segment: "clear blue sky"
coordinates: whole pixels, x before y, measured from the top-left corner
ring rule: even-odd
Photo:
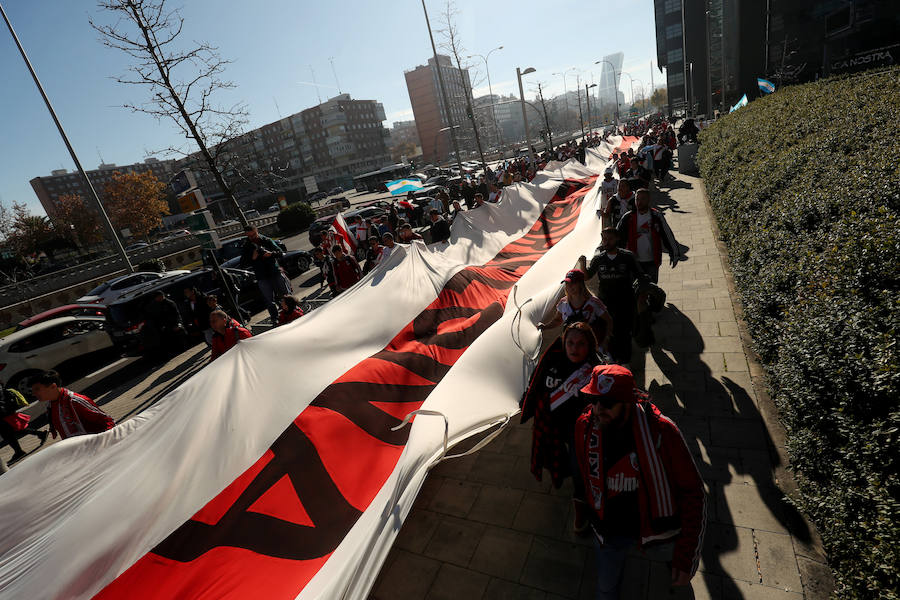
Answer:
[[[328,58],[332,56],[342,91],[356,98],[383,102],[390,126],[392,121],[413,119],[403,72],[425,62],[432,53],[419,0],[321,2],[280,0],[252,3],[231,0],[171,2],[172,7],[183,7],[185,43],[201,39],[219,47],[223,57],[233,60],[225,75],[238,86],[221,100],[246,102],[253,128],[317,104],[310,68],[311,64],[323,99],[338,94]],[[140,161],[158,149],[182,143],[174,125],[121,108],[127,102],[141,103],[148,97],[147,87],[118,85],[110,76],[127,72],[128,60],[122,53],[103,47],[87,21],[107,19],[93,2],[62,0],[1,0],[86,169],[96,168],[101,160],[122,165]],[[494,93],[517,93],[515,66],[537,68],[537,72],[526,77],[526,97],[536,82],[545,83],[547,95],[562,93],[563,80],[551,74],[573,66],[582,69],[582,78],[599,78],[600,68],[593,63],[609,53],[624,51],[624,70],[650,87],[650,61],[656,58],[652,0],[617,1],[495,2],[488,0],[456,0],[457,24],[466,51],[482,54],[499,45],[505,46],[489,58]],[[0,201],[8,207],[15,201],[27,203],[33,212],[43,213],[28,181],[58,168],[75,168],[4,25],[0,28],[0,112],[3,116],[0,158]],[[426,0],[433,29],[439,29],[443,0]],[[629,81],[625,76],[620,89],[630,98]],[[478,59],[476,82],[483,79],[483,63]],[[661,85],[664,77],[654,66],[655,86]],[[569,91],[576,85],[574,71],[569,76]],[[485,81],[474,92],[487,93]]]

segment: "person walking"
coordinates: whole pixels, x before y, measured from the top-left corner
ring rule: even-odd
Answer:
[[[18,411],[29,404],[18,390],[0,386],[0,437],[13,450],[14,454],[9,461],[10,465],[27,456],[19,443],[19,438],[26,435],[33,435],[39,439],[39,448],[46,442],[49,432],[30,427],[30,416]]]
[[[337,288],[335,292],[335,295],[340,293],[356,284],[361,278],[362,272],[358,263],[355,258],[344,253],[343,249],[339,244],[335,244],[332,248],[334,274]]]
[[[429,234],[431,243],[444,242],[448,242],[451,234],[450,228],[450,224],[437,210],[433,209],[430,212],[431,226],[430,224]]]
[[[596,599],[601,600],[618,600],[626,555],[631,548],[666,543],[671,554],[670,597],[694,598],[688,585],[698,569],[706,522],[706,502],[702,480],[695,462],[677,425],[658,410],[647,394],[636,387],[632,373],[620,365],[598,365],[593,368],[589,381],[579,392],[582,401],[590,407],[576,420],[574,435],[576,459],[584,485],[586,500],[591,509],[589,518],[596,549],[597,578]]]
[[[206,295],[201,292],[195,287],[184,288],[185,306],[186,328],[189,335],[202,335],[207,346],[211,345],[212,334],[213,332],[209,324],[209,315],[212,309],[209,307]]]
[[[154,360],[165,360],[184,349],[185,333],[180,312],[174,301],[168,298],[163,290],[157,290],[154,294],[152,300],[144,306],[144,316],[145,324],[141,331],[145,353]]]
[[[214,310],[210,315],[210,323],[211,327],[214,331],[211,348],[211,361],[215,360],[227,351],[233,347],[241,340],[252,337],[251,332],[232,319],[223,310]]]
[[[650,207],[650,192],[645,189],[639,189],[635,194],[635,210],[625,212],[616,227],[621,244],[635,255],[643,271],[653,283],[658,283],[658,274],[662,259],[663,248],[669,255],[669,262],[673,269],[681,259],[680,246],[676,240],[663,215],[659,210]]]
[[[566,477],[571,476],[573,483],[573,529],[578,533],[584,532],[589,524],[589,508],[585,502],[583,481],[576,461],[574,433],[575,422],[586,406],[578,395],[578,390],[589,381],[593,366],[601,362],[592,329],[587,323],[578,321],[569,324],[558,339],[549,347],[540,360],[531,378],[521,403],[521,423],[525,423],[533,417],[531,471],[537,480],[541,482],[544,469],[549,471],[553,485],[558,489]]]
[[[260,291],[264,298],[273,324],[277,322],[278,309],[275,300],[291,293],[290,284],[283,272],[278,262],[283,253],[277,244],[270,238],[260,235],[256,227],[246,226],[244,230],[247,238],[242,249],[242,253],[240,263],[243,268],[252,268],[257,280]]]
[[[635,315],[636,303],[632,287],[635,281],[646,281],[647,279],[633,253],[618,247],[618,231],[614,228],[605,228],[601,235],[601,245],[597,248],[588,266],[584,255],[578,259],[587,280],[597,274],[598,280],[598,291],[597,296],[607,308],[613,321],[613,330],[609,345],[610,353],[614,361],[622,364],[630,362],[632,343],[631,339]]]
[[[59,374],[55,371],[42,371],[30,379],[32,394],[37,400],[48,404],[47,412],[50,420],[50,433],[55,440],[58,436],[63,439],[80,435],[94,434],[109,430],[115,426],[115,420],[100,408],[88,397],[74,392],[62,386]]]
[[[563,323],[582,321],[590,325],[598,343],[599,351],[608,352],[608,346],[613,327],[613,322],[605,305],[595,296],[588,289],[585,282],[585,273],[579,269],[574,269],[567,272],[563,282],[565,289],[565,295],[557,303],[553,318],[546,323],[540,322],[537,326],[538,330],[552,329]]]

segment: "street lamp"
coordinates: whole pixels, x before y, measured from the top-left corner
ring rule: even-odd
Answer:
[[[522,81],[522,76],[532,73],[537,71],[532,67],[528,67],[522,72],[518,66],[516,70],[518,85],[520,93],[521,105],[526,145],[528,146],[531,158],[532,166],[535,170],[537,166],[535,155],[529,139],[527,117],[525,106],[525,102]]]
[[[615,118],[615,128],[617,128],[619,123],[619,114],[618,91],[618,83],[616,79],[617,72],[615,66],[610,61],[606,60],[600,60],[595,62],[595,64],[605,63],[611,66],[614,85]],[[602,77],[602,70],[601,72],[601,79]],[[619,74],[622,72],[618,72]]]
[[[438,137],[441,133],[459,128],[461,126],[457,124],[458,125],[449,126],[441,128],[435,132],[435,135],[433,140],[433,144],[435,160],[438,164],[440,164],[437,145]]]
[[[569,110],[567,91],[566,80],[566,74],[570,71],[578,69],[574,67],[570,67],[562,72],[553,73],[553,75],[558,75],[562,76],[563,80],[564,88],[564,97],[566,109],[565,122],[565,126],[570,130],[568,118]]]
[[[502,134],[497,124],[495,112],[493,95],[492,90],[488,62],[490,55],[497,50],[502,50],[503,46],[502,45],[491,50],[485,55],[476,54],[467,56],[467,58],[480,57],[484,62],[486,67],[486,71],[489,88],[489,93],[491,100],[491,110],[493,123],[498,137],[498,142],[501,148],[503,145]]]
[[[592,84],[588,85],[586,82],[585,87],[586,95],[586,99],[588,118],[588,129],[589,135],[592,134],[592,120],[590,104],[590,94],[589,89],[597,86],[596,84]]]

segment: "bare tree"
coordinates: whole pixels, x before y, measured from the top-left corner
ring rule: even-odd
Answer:
[[[204,42],[192,42],[189,49],[182,47],[184,20],[177,9],[169,9],[165,0],[101,0],[97,5],[117,17],[113,24],[101,24],[91,19],[90,24],[100,35],[105,46],[124,52],[134,60],[130,70],[131,76],[116,77],[119,83],[149,86],[152,99],[147,103],[125,105],[132,110],[148,114],[158,119],[172,120],[185,137],[195,140],[201,159],[242,223],[248,225],[233,190],[222,174],[235,158],[236,139],[240,137],[248,121],[248,112],[242,103],[224,107],[216,103],[217,92],[234,88],[234,84],[221,78],[225,68],[231,62],[221,57],[216,47]],[[167,150],[188,154],[184,149],[175,147]]]
[[[447,0],[446,6],[440,20],[444,28],[438,31],[445,37],[440,47],[450,53],[459,71],[466,107],[467,116],[471,124],[476,144],[483,168],[486,172],[487,168],[482,148],[479,133],[471,100],[472,92],[467,84],[467,80],[463,73],[464,66],[461,57],[467,53],[462,45],[455,21],[458,12],[453,4],[452,0]],[[469,67],[468,62],[465,67]]]
[[[553,146],[552,141],[552,132],[548,115],[546,103],[542,91],[542,86],[539,82],[537,85],[538,91],[538,97],[541,105],[542,111],[544,118],[546,130],[548,138],[548,150],[552,150]]]

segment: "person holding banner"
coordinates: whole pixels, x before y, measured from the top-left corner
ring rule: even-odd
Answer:
[[[80,435],[100,433],[115,427],[114,419],[97,406],[90,398],[62,387],[59,374],[53,370],[42,372],[32,377],[30,381],[33,396],[39,401],[48,404],[47,412],[50,422],[50,433],[55,440],[58,435],[62,439]]]
[[[282,255],[282,251],[274,241],[267,237],[260,235],[256,227],[248,226],[243,229],[247,238],[243,247],[240,263],[243,268],[251,267],[256,277],[259,289],[264,299],[273,324],[277,322],[278,310],[276,299],[291,293],[290,284],[280,267],[278,260]]]
[[[593,367],[601,362],[597,349],[597,342],[591,326],[582,321],[575,321],[566,326],[561,339],[557,339],[548,349],[537,365],[521,402],[521,424],[534,417],[532,440],[531,471],[537,480],[541,482],[544,468],[549,471],[553,485],[558,489],[566,477],[571,476],[573,483],[573,529],[578,533],[585,532],[589,524],[590,507],[585,503],[584,488],[576,460],[574,441],[574,424],[586,406],[578,396],[577,391],[588,382]]]
[[[25,407],[28,403],[19,391],[5,386],[0,386],[0,438],[15,452],[9,461],[11,465],[27,455],[21,447],[18,440],[22,436],[30,434],[38,437],[40,443],[39,447],[46,442],[49,432],[29,427],[30,419],[29,415],[18,412],[20,408]]]
[[[333,294],[336,295],[356,284],[361,278],[362,272],[358,263],[354,257],[345,253],[340,244],[335,244],[332,248],[334,276],[336,283],[336,289]]]

